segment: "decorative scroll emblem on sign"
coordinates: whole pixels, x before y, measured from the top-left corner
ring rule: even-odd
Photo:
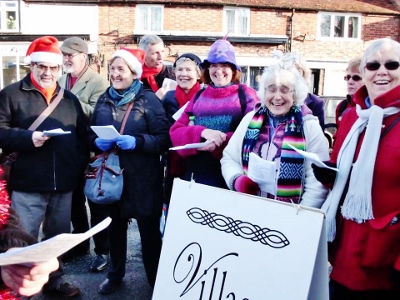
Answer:
[[[272,230],[268,228],[261,228],[260,226],[239,220],[235,220],[229,217],[215,213],[210,212],[196,207],[190,209],[186,212],[190,220],[197,224],[206,225],[214,229],[228,233],[232,233],[237,236],[267,245],[273,248],[283,248],[289,245],[290,243],[284,234],[276,230]]]

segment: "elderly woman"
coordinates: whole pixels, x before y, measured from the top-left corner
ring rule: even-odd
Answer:
[[[175,74],[177,85],[176,89],[166,93],[162,100],[163,106],[166,112],[168,118],[172,125],[175,121],[172,116],[188,102],[199,91],[200,87],[200,74],[201,76],[200,65],[201,61],[199,57],[194,54],[190,53],[185,53],[178,57],[173,66]]]
[[[220,160],[222,156],[222,152],[244,115],[252,110],[258,101],[256,93],[252,88],[240,83],[241,69],[237,63],[233,46],[226,39],[221,39],[212,44],[207,58],[202,64],[202,73],[201,80],[208,85],[205,89],[199,91],[190,101],[184,112],[171,128],[170,133],[171,140],[174,146],[180,146],[191,143],[197,143],[207,141],[212,141],[207,145],[198,149],[180,150],[178,154],[188,159],[187,168],[183,178],[187,180],[194,180],[199,183],[222,188],[227,188],[221,173],[221,167]]]
[[[173,115],[180,109],[188,103],[200,89],[200,75],[201,77],[200,65],[201,61],[199,57],[191,53],[185,53],[178,57],[173,66],[175,74],[177,85],[176,89],[172,91],[168,91],[162,99],[162,103],[171,125],[175,122]],[[164,203],[169,204],[172,190],[173,180],[176,177],[180,177],[184,174],[185,168],[185,160],[180,157],[181,156],[174,151],[169,151],[167,155],[167,166],[164,181]]]
[[[348,65],[346,69],[347,74],[343,77],[347,84],[347,91],[348,93],[345,99],[338,104],[336,108],[335,115],[336,123],[337,127],[338,127],[344,113],[348,111],[348,109],[354,106],[353,100],[352,99],[355,93],[358,89],[364,85],[363,79],[360,73],[361,56],[350,60],[349,59]]]
[[[242,192],[271,198],[286,202],[293,202],[312,207],[320,208],[324,201],[327,191],[315,178],[309,161],[305,159],[289,146],[291,145],[305,151],[315,153],[322,159],[327,159],[329,155],[326,140],[317,119],[303,102],[306,97],[308,88],[306,83],[297,70],[293,63],[280,61],[266,69],[261,78],[258,94],[261,100],[261,106],[254,112],[247,114],[238,127],[225,149],[221,160],[223,177],[230,189]],[[260,186],[247,176],[252,153],[267,161],[272,174],[268,179],[270,188],[264,187],[260,190]],[[267,186],[268,182],[258,182],[263,185]]]
[[[366,50],[361,61],[360,69],[365,85],[356,91],[352,99],[356,105],[346,113],[341,121],[333,151],[329,162],[339,168],[338,174],[313,166],[316,177],[327,185],[333,185],[332,191],[323,207],[326,211],[328,230],[328,240],[333,242],[328,256],[333,267],[330,281],[333,299],[400,299],[400,203],[399,199],[400,189],[400,151],[399,153],[400,119],[400,44],[390,39],[380,39],[373,42]]]
[[[99,99],[96,105],[91,121],[91,125],[112,125],[119,131],[121,127],[122,120],[129,104],[134,103],[129,113],[124,130],[121,136],[113,140],[100,139],[92,132],[88,138],[94,152],[106,151],[117,147],[121,166],[124,170],[124,185],[121,200],[115,203],[107,205],[112,221],[109,227],[110,249],[110,265],[108,269],[107,279],[101,284],[99,292],[103,294],[108,294],[114,291],[120,284],[125,274],[125,269],[127,250],[127,231],[129,219],[136,218],[141,240],[143,261],[149,285],[154,286],[161,247],[161,234],[159,230],[159,221],[162,209],[162,175],[160,171],[160,156],[168,147],[170,142],[168,134],[169,124],[159,98],[149,89],[144,89],[139,79],[141,75],[144,52],[138,49],[121,48],[114,53],[110,62],[110,73],[111,85]]]

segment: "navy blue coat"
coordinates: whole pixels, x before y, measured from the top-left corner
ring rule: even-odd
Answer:
[[[124,181],[124,187],[121,200],[115,205],[120,205],[121,217],[141,219],[160,217],[162,210],[162,193],[163,171],[160,164],[160,155],[165,152],[170,144],[169,133],[169,124],[164,110],[159,99],[151,90],[142,88],[134,100],[134,104],[127,121],[123,134],[133,135],[136,139],[136,146],[134,150],[119,150],[120,164],[123,169]],[[107,91],[99,98],[90,121],[91,125],[113,125],[119,132],[128,103],[118,108],[109,96]],[[89,138],[89,142],[92,149],[96,152],[101,152],[95,145],[94,141],[97,137],[93,131]]]

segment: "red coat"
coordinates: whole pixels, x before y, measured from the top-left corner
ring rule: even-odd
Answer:
[[[374,219],[361,224],[343,219],[339,212],[336,236],[330,252],[330,261],[333,266],[331,278],[350,289],[362,291],[369,290],[389,290],[400,284],[391,277],[394,270],[400,271],[400,219],[395,225],[389,225],[394,216],[400,216],[400,121],[386,133],[379,143],[373,177],[372,192],[372,202]],[[342,119],[336,138],[336,142],[330,160],[335,163],[340,149],[348,132],[357,119],[356,108],[351,108]],[[374,104],[383,108],[390,107],[400,107],[400,85],[394,89],[375,99]],[[356,92],[354,99],[355,103],[360,105],[363,109],[367,108],[365,104],[365,99],[368,95],[365,86]],[[395,119],[400,118],[400,113],[384,118],[382,132],[383,133]],[[359,138],[354,161],[357,157],[364,137],[365,130]]]

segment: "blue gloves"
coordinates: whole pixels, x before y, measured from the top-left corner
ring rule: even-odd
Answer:
[[[95,140],[95,144],[100,150],[105,151],[106,151],[110,149],[114,146],[115,142],[114,140],[110,140],[106,139],[96,138]]]
[[[134,150],[136,146],[136,138],[132,136],[128,135],[121,135],[121,136],[115,139],[115,141],[118,147],[123,150]]]

